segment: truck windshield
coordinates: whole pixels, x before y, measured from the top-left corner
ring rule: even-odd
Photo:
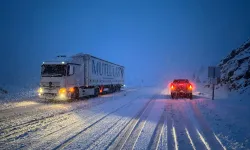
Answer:
[[[55,64],[51,65],[49,65],[45,64],[47,65],[42,65],[41,72],[42,77],[58,77],[65,76],[66,74],[66,67],[67,69],[66,65],[53,65]]]

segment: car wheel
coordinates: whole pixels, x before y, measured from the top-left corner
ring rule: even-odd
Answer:
[[[191,101],[193,99],[193,95],[191,93],[189,97],[190,99]]]
[[[177,93],[174,95],[174,98],[177,100],[179,96]]]

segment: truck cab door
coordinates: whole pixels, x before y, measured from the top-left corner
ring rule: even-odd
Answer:
[[[67,75],[66,86],[69,87],[74,87],[76,85],[75,70],[75,66],[71,65],[68,65],[67,68]]]
[[[67,85],[71,87],[74,86],[72,87],[78,86],[78,88],[81,84],[81,78],[80,65],[69,65],[67,71]]]

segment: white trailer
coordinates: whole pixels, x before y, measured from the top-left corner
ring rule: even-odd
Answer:
[[[119,91],[124,84],[124,67],[101,59],[87,54],[78,54],[68,58],[65,56],[58,56],[56,60],[43,62],[41,72],[40,89],[39,87],[38,93],[39,97],[45,99],[65,100],[66,99],[79,99],[79,97],[92,96],[97,96],[102,93],[107,92],[112,92]]]

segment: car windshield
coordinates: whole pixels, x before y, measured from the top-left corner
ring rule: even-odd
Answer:
[[[42,77],[56,77],[65,76],[66,74],[66,65],[57,65],[51,64],[53,65],[49,64],[50,65],[45,64],[47,65],[42,65],[41,72]]]

